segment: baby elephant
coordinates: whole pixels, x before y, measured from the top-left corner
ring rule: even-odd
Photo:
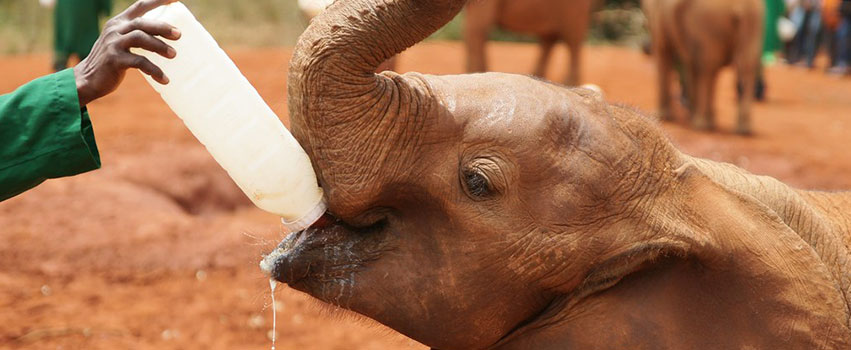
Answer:
[[[464,0],[337,0],[313,21],[294,50],[288,73],[288,104],[293,134],[311,158],[328,203],[329,216],[306,230],[290,234],[260,266],[271,276],[322,301],[362,314],[436,350],[684,349],[851,349],[851,194],[799,191],[768,177],[755,176],[733,166],[691,157],[677,150],[654,123],[634,109],[611,103],[587,88],[570,88],[516,74],[429,75],[416,73],[372,72],[387,58],[423,40],[454,17],[464,6]]]
[[[485,1],[470,1],[466,7],[465,30],[464,35],[467,48],[467,72],[482,72],[487,70],[485,54],[485,45],[491,28],[496,25],[511,31],[538,36],[540,42],[541,52],[533,74],[540,77],[544,76],[551,50],[556,42],[560,40],[565,42],[570,52],[569,71],[566,81],[567,85],[576,86],[580,81],[580,66],[582,45],[588,31],[592,6],[595,0],[489,0]]]
[[[689,117],[693,127],[700,130],[711,130],[715,128],[713,103],[715,85],[719,69],[730,64],[735,68],[743,91],[754,91],[760,63],[764,25],[764,5],[762,0],[642,0],[642,6],[647,17],[652,39],[652,49],[657,60],[659,92],[659,112],[662,120],[672,120],[670,86],[672,65],[679,62],[683,68],[683,91],[688,97]],[[751,134],[750,109],[754,98],[752,94],[742,94],[739,101],[736,132],[740,134]]]

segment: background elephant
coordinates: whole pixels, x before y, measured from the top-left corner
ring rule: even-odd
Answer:
[[[671,85],[673,65],[678,63],[682,65],[683,82],[682,91],[688,98],[689,119],[693,127],[702,130],[711,130],[715,128],[715,109],[713,105],[716,80],[720,69],[731,64],[736,71],[743,92],[754,92],[759,71],[764,27],[764,0],[642,0],[642,6],[647,18],[652,38],[652,50],[657,62],[660,117],[664,120],[672,120],[671,107]],[[742,93],[739,100],[738,119],[735,131],[741,134],[751,134],[750,111],[754,97],[752,93]]]
[[[273,277],[321,300],[367,316],[435,349],[562,349],[571,348],[688,349],[793,348],[848,349],[851,344],[848,301],[851,296],[849,194],[797,191],[771,178],[754,176],[732,166],[694,158],[680,153],[649,119],[634,109],[606,102],[600,95],[583,88],[568,88],[520,75],[493,73],[442,76],[373,71],[382,61],[420,41],[452,19],[465,3],[460,0],[348,0],[336,2],[312,22],[297,44],[288,73],[288,103],[293,133],[312,159],[333,216],[307,230],[290,234],[264,261]]]
[[[487,70],[485,47],[491,29],[497,26],[513,32],[533,35],[539,38],[541,50],[533,74],[540,77],[544,76],[552,48],[559,41],[563,41],[569,49],[569,66],[566,84],[574,86],[579,84],[581,72],[581,58],[582,46],[588,32],[592,8],[597,0],[487,0],[483,1],[470,1],[466,7],[464,30],[464,38],[467,50],[467,72],[483,72]]]

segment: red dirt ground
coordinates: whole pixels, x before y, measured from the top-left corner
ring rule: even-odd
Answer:
[[[248,205],[242,195],[137,73],[132,73],[118,92],[90,106],[103,159],[104,169],[72,178],[49,181],[27,193],[0,204],[0,349],[266,349],[272,345],[268,337],[272,319],[267,281],[256,266],[262,253],[271,249],[282,236],[277,219]],[[676,124],[663,125],[673,141],[687,153],[737,164],[755,173],[771,175],[797,187],[828,190],[851,189],[851,79],[842,80],[795,68],[776,66],[768,68],[769,101],[754,107],[755,137],[748,138],[731,135],[735,109],[732,73],[726,71],[719,82],[718,108],[721,133],[694,133]],[[420,349],[424,347],[377,325],[325,309],[306,296],[281,286],[278,291],[278,349]],[[651,112],[655,108],[654,63],[638,52],[614,47],[593,47],[585,51],[584,80],[602,86],[608,100],[630,104]],[[290,49],[233,49],[229,53],[278,114],[286,119],[285,78]],[[426,43],[409,50],[401,57],[400,70],[442,74],[462,72],[463,49],[458,43]],[[6,92],[48,71],[49,59],[46,55],[0,58],[0,92]],[[521,73],[530,72],[536,49],[529,44],[500,44],[490,47],[494,70]],[[558,50],[549,78],[560,80],[565,74],[564,53]]]

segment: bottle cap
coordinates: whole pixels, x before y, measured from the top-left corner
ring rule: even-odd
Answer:
[[[290,232],[295,232],[303,230],[309,227],[321,217],[327,211],[327,203],[323,195],[317,204],[307,213],[299,219],[292,221],[288,221],[282,217],[282,225]]]

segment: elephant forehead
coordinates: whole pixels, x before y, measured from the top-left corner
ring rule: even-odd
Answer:
[[[498,73],[484,73],[435,77],[431,82],[443,106],[449,113],[455,122],[473,130],[485,130],[496,128],[507,130],[530,131],[549,125],[550,118],[565,116],[581,99],[569,90],[560,86],[521,75]]]

